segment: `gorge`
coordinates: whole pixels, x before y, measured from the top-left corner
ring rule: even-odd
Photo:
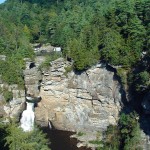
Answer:
[[[63,136],[59,136],[68,139],[64,134],[69,135],[69,132],[80,133],[84,134],[81,137],[74,135],[71,137],[78,139],[78,148],[85,147],[95,148],[95,145],[88,142],[94,140],[102,139],[102,135],[98,136],[98,132],[104,133],[109,125],[117,125],[119,118],[119,114],[124,108],[127,104],[127,99],[123,88],[117,77],[116,73],[116,69],[105,63],[100,63],[92,67],[85,71],[81,72],[76,72],[72,70],[67,72],[66,68],[70,68],[72,64],[71,62],[64,60],[64,58],[59,58],[49,63],[49,68],[45,70],[39,70],[39,67],[45,59],[45,57],[37,56],[34,62],[26,58],[26,68],[24,72],[25,87],[24,96],[21,101],[18,102],[18,98],[16,93],[17,87],[13,86],[13,96],[17,96],[10,102],[11,109],[9,106],[4,106],[4,110],[8,116],[15,117],[19,115],[22,109],[23,113],[20,121],[22,127],[24,131],[31,131],[33,128],[34,122],[42,128],[47,128],[46,132],[53,135],[49,136],[53,136],[60,140],[58,135],[58,133]],[[24,112],[22,105],[26,102],[27,106]],[[145,140],[149,138],[142,133]]]
[[[100,63],[88,70],[84,72],[73,72],[75,71],[66,72],[66,68],[71,67],[72,63],[64,60],[63,58],[58,58],[57,60],[50,62],[50,67],[46,70],[39,71],[38,69],[40,64],[39,63],[42,57],[37,57],[33,68],[30,67],[33,62],[28,61],[26,64],[26,70],[24,71],[24,75],[25,85],[27,90],[27,94],[33,95],[35,96],[39,95],[41,97],[41,101],[37,103],[37,107],[35,107],[35,119],[36,123],[42,127],[47,127],[50,123],[53,129],[58,130],[76,132],[81,132],[86,133],[86,137],[82,139],[82,146],[86,146],[90,140],[96,139],[97,130],[102,132],[106,130],[108,125],[113,124],[113,125],[117,124],[119,112],[121,111],[122,99],[121,86],[117,80],[114,72],[115,70],[103,63]]]
[[[0,142],[0,148],[3,150],[12,150],[16,149],[25,150],[78,150],[83,149],[102,150],[140,150],[150,150],[150,39],[150,0],[144,0],[75,0],[71,1],[67,0],[8,0],[0,5],[0,133],[2,136]],[[50,137],[51,145],[46,139]],[[74,139],[75,143],[70,140]]]

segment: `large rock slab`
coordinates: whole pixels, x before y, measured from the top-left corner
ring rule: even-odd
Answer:
[[[105,130],[109,124],[117,124],[118,116],[121,109],[121,94],[120,85],[117,80],[115,80],[114,76],[114,72],[107,70],[106,65],[99,64],[81,73],[72,71],[67,74],[65,68],[71,66],[71,63],[67,62],[62,58],[60,58],[50,63],[51,67],[47,72],[43,72],[41,86],[39,95],[40,95],[42,99],[38,106],[35,110],[36,120],[39,124],[43,125],[48,125],[48,122],[51,122],[56,129],[72,131],[92,131]]]

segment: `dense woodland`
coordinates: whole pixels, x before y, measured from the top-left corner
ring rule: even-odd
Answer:
[[[116,72],[120,78],[122,85],[132,87],[133,92],[137,94],[143,94],[150,90],[150,0],[69,0],[6,0],[6,2],[0,5],[0,55],[6,55],[7,57],[6,61],[0,60],[0,69],[1,79],[8,84],[18,84],[22,89],[24,86],[23,76],[24,62],[24,58],[29,57],[34,60],[34,53],[31,47],[31,43],[39,43],[44,44],[49,43],[54,46],[61,46],[63,50],[63,54],[64,58],[73,60],[73,70],[82,71],[87,69],[98,62],[104,62],[111,65],[119,67]],[[138,140],[132,131],[137,129],[134,133],[138,134],[139,126],[132,114],[126,116],[129,122],[136,126],[136,128],[128,127],[125,121],[120,124],[124,124],[118,129],[115,127],[108,129],[108,136],[110,131],[113,131],[113,134],[117,134],[119,139],[112,140],[112,141],[106,140],[106,149],[116,150],[121,148],[127,150],[126,146],[120,148],[119,141],[125,145],[126,142],[131,145],[135,144],[136,146]],[[136,141],[129,140],[134,137]],[[133,146],[133,150],[138,149]],[[121,131],[126,127],[126,130]],[[112,146],[113,141],[115,145]]]
[[[22,74],[22,70],[24,66],[23,57],[29,57],[34,58],[34,54],[29,44],[38,42],[42,43],[49,43],[55,46],[61,46],[63,49],[63,55],[67,58],[71,58],[74,62],[74,69],[78,70],[82,70],[86,69],[100,61],[104,61],[116,66],[120,66],[130,72],[130,81],[136,81],[135,89],[139,91],[148,89],[149,85],[149,71],[150,69],[149,64],[150,54],[149,50],[150,42],[150,17],[150,4],[149,0],[86,0],[86,2],[79,0],[68,1],[66,0],[48,0],[50,1],[42,0],[8,0],[0,6],[0,53],[8,56],[7,62],[0,61],[0,68],[3,80],[10,84],[16,83],[21,86],[23,85]],[[138,64],[142,65],[140,71],[138,71],[138,75],[134,75],[133,68]],[[12,74],[8,73],[12,71]]]
[[[131,73],[130,77],[132,81],[136,81],[138,85],[135,85],[136,90],[143,90],[142,87],[144,87],[144,90],[148,88],[149,71],[150,69],[149,64],[150,54],[149,50],[150,42],[150,1],[148,0],[87,0],[84,2],[81,0],[75,0],[71,1],[65,0],[23,0],[8,0],[0,6],[0,54],[8,55],[7,63],[0,62],[0,68],[2,76],[2,79],[10,84],[17,83],[21,86],[23,84],[22,77],[22,70],[24,66],[23,57],[29,57],[34,58],[34,54],[29,44],[38,42],[42,43],[49,43],[55,46],[61,46],[63,49],[63,53],[64,57],[73,59],[74,65],[74,69],[79,70],[84,70],[100,61],[104,61],[112,65],[119,66],[127,70]],[[132,71],[136,66],[138,64],[142,65],[142,69],[138,70],[138,75],[134,75]],[[10,76],[9,72],[13,72]]]

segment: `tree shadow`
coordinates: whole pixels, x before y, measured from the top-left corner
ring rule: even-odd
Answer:
[[[122,84],[121,79],[117,74],[117,70],[110,65],[108,64],[107,63],[106,67],[108,71],[110,71],[114,72],[114,80],[117,80],[119,82],[120,86],[121,100],[122,104],[122,108],[120,112],[121,115],[123,113],[128,114],[135,111],[139,116],[139,122],[141,130],[147,135],[145,136],[150,136],[150,114],[145,114],[142,106],[143,97],[147,94],[148,91],[146,91],[142,93],[138,94],[134,89],[132,85],[129,87],[128,91],[125,91],[125,90]],[[139,70],[140,70],[139,66],[138,69]]]

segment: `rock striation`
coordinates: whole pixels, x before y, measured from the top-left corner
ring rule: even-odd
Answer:
[[[34,97],[39,95],[40,86],[40,82],[42,78],[41,73],[38,69],[38,68],[35,63],[31,61],[27,61],[26,64],[26,69],[24,70],[24,74],[25,88],[26,94],[28,94]]]
[[[43,126],[47,126],[49,121],[55,128],[60,130],[75,131],[91,131],[100,130],[102,131],[106,129],[109,124],[113,124],[113,125],[117,123],[119,113],[121,109],[121,88],[117,80],[115,80],[114,72],[107,69],[106,65],[102,64],[99,64],[83,72],[76,72],[72,71],[67,74],[67,67],[71,66],[71,62],[66,62],[63,58],[59,58],[51,63],[50,69],[42,73],[41,85],[39,94],[42,99],[38,106],[35,110],[36,119],[37,123]],[[31,84],[33,80],[31,77],[29,83]],[[31,74],[34,76],[35,73]]]

